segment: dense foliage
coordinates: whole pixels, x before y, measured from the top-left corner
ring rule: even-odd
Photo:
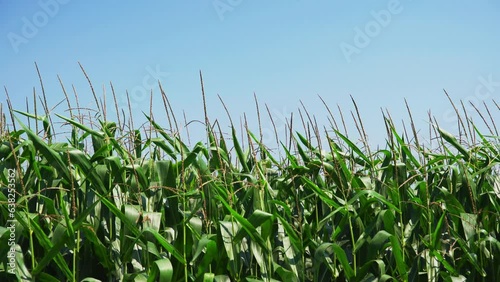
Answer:
[[[168,130],[159,125],[151,115],[147,115],[148,124],[137,129],[131,123],[109,121],[97,103],[99,114],[89,122],[82,113],[68,103],[71,117],[49,115],[48,110],[43,114],[15,111],[11,109],[13,130],[7,130],[5,116],[2,115],[0,154],[1,187],[0,200],[0,280],[51,281],[390,281],[500,281],[500,178],[497,170],[500,162],[498,134],[491,118],[491,135],[483,136],[469,119],[460,119],[460,136],[453,136],[440,128],[433,120],[430,132],[435,148],[426,148],[414,129],[399,133],[387,112],[383,117],[387,130],[387,142],[384,149],[370,150],[365,138],[355,142],[333,121],[329,129],[320,130],[304,108],[302,133],[295,131],[290,120],[288,138],[281,143],[279,152],[271,152],[267,144],[262,144],[262,134],[254,134],[244,126],[244,141],[233,125],[227,139],[216,122],[212,125],[206,116],[207,141],[189,147],[178,135],[179,129],[166,95],[161,93],[170,123]],[[52,119],[64,122],[70,133],[65,141],[55,137]],[[15,205],[9,205],[9,187],[15,187]],[[364,136],[363,124],[356,111],[359,135]],[[20,120],[23,116],[32,122],[28,125]],[[7,227],[15,221],[15,229]],[[9,244],[11,236],[16,244]]]

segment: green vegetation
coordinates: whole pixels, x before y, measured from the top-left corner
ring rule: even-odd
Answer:
[[[272,153],[267,144],[262,144],[262,132],[251,132],[244,121],[242,133],[233,126],[228,138],[217,123],[211,124],[205,109],[207,141],[188,146],[178,135],[179,127],[168,99],[159,85],[169,123],[165,129],[155,121],[152,113],[145,115],[149,123],[137,128],[120,114],[114,122],[107,119],[105,106],[96,99],[96,114],[91,119],[66,98],[70,117],[49,115],[47,103],[42,98],[43,114],[16,111],[9,105],[6,111],[12,116],[13,131],[6,128],[6,114],[0,112],[0,179],[2,190],[0,194],[0,281],[53,281],[428,281],[500,281],[500,177],[497,171],[500,161],[498,133],[490,112],[500,110],[486,107],[487,115],[481,115],[490,133],[484,136],[467,116],[467,112],[458,110],[460,135],[454,137],[439,127],[434,119],[430,118],[429,138],[433,140],[436,148],[428,148],[418,136],[409,110],[411,130],[398,130],[388,112],[381,114],[387,130],[386,148],[375,151],[368,147],[361,118],[356,105],[353,115],[361,140],[356,142],[337,126],[345,122],[341,111],[341,123],[331,114],[329,127],[320,129],[305,108],[301,113],[302,130],[296,130],[290,119],[288,137],[279,144],[282,153]],[[15,274],[9,274],[9,239],[11,235],[8,185],[11,178],[15,184]],[[66,137],[56,138],[54,127],[61,120],[69,133]]]

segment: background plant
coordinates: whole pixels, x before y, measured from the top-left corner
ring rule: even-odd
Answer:
[[[353,99],[354,111],[350,113],[356,125],[357,134],[347,133],[344,113],[339,109],[337,118],[325,103],[332,124],[321,129],[305,107],[299,109],[300,117],[287,119],[287,138],[279,142],[278,153],[262,142],[262,126],[255,132],[250,131],[244,116],[240,133],[229,115],[230,133],[224,132],[217,121],[211,122],[205,106],[206,141],[188,146],[181,137],[181,126],[160,83],[159,87],[168,125],[159,124],[151,111],[143,114],[149,122],[140,126],[135,126],[131,108],[127,117],[122,110],[112,121],[90,84],[96,108],[86,112],[78,105],[78,94],[74,93],[77,105],[73,106],[61,81],[69,116],[52,114],[42,94],[39,104],[34,93],[33,109],[14,110],[7,99],[7,112],[1,112],[0,179],[4,188],[7,184],[7,169],[16,169],[16,276],[6,273],[9,231],[2,224],[0,228],[0,276],[2,280],[79,281],[330,281],[411,281],[495,281],[500,279],[499,207],[500,193],[498,170],[499,154],[498,132],[491,113],[500,109],[494,100],[494,108],[485,107],[486,115],[479,113],[489,134],[482,134],[465,110],[460,112],[451,101],[458,117],[459,134],[454,136],[442,129],[433,117],[429,117],[429,145],[417,134],[408,105],[409,125],[399,130],[388,112],[381,112],[387,131],[386,148],[374,150],[369,147],[360,113]],[[0,218],[2,223],[8,221],[7,197],[0,192]],[[263,116],[256,98],[259,125]],[[68,131],[56,133],[55,127]],[[7,113],[12,120],[7,127]]]

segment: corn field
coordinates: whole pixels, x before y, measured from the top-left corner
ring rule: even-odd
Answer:
[[[430,148],[417,133],[408,104],[409,127],[398,129],[388,112],[382,112],[381,121],[386,127],[386,142],[382,149],[373,150],[368,144],[360,112],[354,100],[352,115],[360,140],[349,137],[345,129],[345,114],[340,110],[334,114],[328,106],[330,125],[321,128],[306,108],[300,109],[300,116],[288,118],[286,138],[274,144],[262,144],[262,130],[251,132],[244,117],[241,128],[234,124],[229,113],[230,129],[225,133],[218,122],[211,122],[205,106],[205,139],[190,147],[179,134],[181,126],[161,85],[157,89],[166,108],[161,119],[169,122],[165,125],[159,124],[152,113],[144,114],[147,123],[137,127],[133,123],[132,109],[109,118],[106,106],[97,96],[89,80],[96,108],[91,111],[73,103],[61,81],[61,87],[66,96],[67,110],[65,115],[51,113],[43,92],[38,103],[34,94],[32,109],[13,109],[7,90],[7,105],[2,105],[0,116],[0,203],[0,281],[500,281],[500,145],[494,115],[500,108],[494,100],[481,111],[475,107],[488,134],[482,133],[463,106],[450,101],[458,117],[458,135],[453,135],[441,128],[434,117],[429,116],[428,138],[435,144]],[[255,98],[259,125],[269,111],[261,111]],[[205,96],[201,79],[203,102]],[[269,148],[279,146],[278,152]]]

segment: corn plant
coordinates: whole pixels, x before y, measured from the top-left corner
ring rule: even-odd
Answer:
[[[498,171],[500,160],[498,135],[490,107],[482,118],[490,133],[483,135],[465,111],[459,112],[459,133],[456,137],[442,129],[434,118],[429,117],[429,139],[434,140],[434,147],[429,147],[417,133],[408,107],[411,130],[397,128],[389,113],[383,111],[381,120],[387,129],[384,149],[370,150],[356,102],[352,116],[362,141],[356,141],[338,126],[338,120],[327,105],[331,124],[320,129],[305,107],[301,111],[302,130],[295,129],[293,117],[289,119],[287,138],[278,142],[278,154],[262,141],[262,130],[253,133],[244,122],[243,132],[239,132],[228,115],[231,126],[228,136],[217,122],[211,123],[205,106],[206,140],[190,146],[181,137],[180,128],[167,95],[159,88],[169,125],[158,124],[152,112],[143,114],[148,123],[135,129],[131,109],[128,123],[124,113],[118,113],[116,120],[110,121],[90,84],[97,110],[94,115],[72,105],[62,82],[70,116],[51,113],[45,99],[41,99],[44,112],[39,114],[35,98],[32,109],[14,110],[8,98],[7,112],[0,112],[0,179],[2,190],[0,194],[0,280],[6,281],[267,281],[500,281],[500,244],[497,238],[500,231],[500,177]],[[14,183],[15,204],[10,200],[9,183]],[[66,134],[57,135],[55,123],[66,129]],[[344,114],[338,110],[345,129]],[[7,115],[12,118],[7,126]]]

